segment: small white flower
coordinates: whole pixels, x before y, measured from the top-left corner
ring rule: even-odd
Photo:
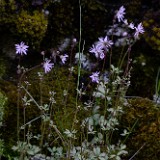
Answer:
[[[18,54],[23,55],[23,54],[27,55],[27,53],[26,53],[28,49],[26,48],[30,47],[24,44],[26,43],[22,42],[19,44],[15,44],[16,50],[16,54]]]
[[[135,39],[138,39],[139,38],[139,34],[143,34],[145,32],[143,27],[142,23],[139,23],[137,27],[135,27],[136,30],[134,35]]]
[[[118,23],[119,22],[123,21],[125,13],[125,9],[124,6],[121,6],[119,10],[118,10],[116,14],[116,18],[118,19]]]
[[[60,55],[60,58],[63,64],[65,64],[66,60],[67,60],[68,56],[67,54],[63,55]]]
[[[63,132],[67,135],[67,137],[71,138],[76,139],[76,138],[75,134],[78,132],[75,130],[71,130],[71,131],[67,129]]]
[[[129,132],[125,129],[124,129],[122,134],[119,135],[124,136],[126,136],[130,134],[130,132]]]
[[[45,73],[46,73],[50,72],[54,65],[54,63],[50,63],[51,60],[46,60],[43,65],[43,66]]]

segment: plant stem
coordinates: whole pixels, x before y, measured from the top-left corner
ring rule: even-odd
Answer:
[[[139,150],[143,150],[142,149],[146,144],[145,142],[140,148],[129,160],[131,160],[141,151]]]
[[[77,82],[77,86],[76,90],[77,88],[76,102],[76,109],[78,105],[78,98],[79,92],[78,94],[79,84],[80,78],[81,64],[80,49],[81,51],[81,29],[82,31],[81,22],[81,5],[80,0],[79,1],[79,5],[80,19],[79,18],[80,22],[79,35],[79,53],[78,66],[78,73]]]

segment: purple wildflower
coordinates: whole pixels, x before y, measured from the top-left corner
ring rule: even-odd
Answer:
[[[67,54],[63,55],[60,55],[60,58],[63,64],[65,64],[66,60],[67,60],[68,56]]]
[[[109,50],[107,49],[113,45],[113,42],[110,40],[109,40],[108,36],[104,37],[106,38],[100,37],[98,42],[97,42],[99,46],[105,50]]]
[[[124,19],[123,22],[125,25],[128,25],[128,20],[126,19]]]
[[[135,28],[133,23],[131,22],[128,26],[129,28],[134,29]]]
[[[103,51],[102,53],[100,53],[99,57],[100,55],[100,59],[104,59],[105,55]]]
[[[16,54],[18,54],[23,55],[23,54],[27,55],[27,53],[26,53],[28,49],[26,48],[30,47],[24,44],[26,43],[22,42],[19,44],[15,44],[16,50]]]
[[[122,34],[123,37],[127,36],[128,34],[125,30]]]
[[[104,52],[102,46],[98,44],[93,44],[89,51],[90,52],[95,54],[96,58],[99,58],[99,55],[103,53]]]
[[[139,34],[143,34],[145,32],[143,27],[142,23],[139,23],[137,27],[135,27],[136,30],[134,36],[136,39],[139,38]]]
[[[92,73],[93,74],[89,77],[92,79],[92,83],[93,82],[99,83],[99,72],[96,72]]]
[[[132,21],[129,25],[127,19],[124,19],[123,21],[125,25],[129,27],[130,29],[134,29],[135,28],[133,23]]]
[[[117,12],[116,15],[115,15],[118,20],[118,22],[119,22],[123,21],[125,13],[125,9],[124,6],[121,6]]]
[[[54,65],[54,63],[50,63],[51,60],[47,60],[43,63],[43,67],[45,72],[46,73],[50,72]]]

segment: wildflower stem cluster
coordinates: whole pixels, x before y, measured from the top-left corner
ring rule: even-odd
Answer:
[[[73,47],[76,47],[75,39],[70,41],[72,53],[64,53],[64,48],[66,48],[66,44],[61,45],[58,49],[50,49],[50,56],[46,56],[47,51],[42,51],[42,63],[30,69],[25,69],[20,66],[18,67],[20,76],[19,82],[19,96],[17,108],[17,128],[18,140],[17,145],[13,146],[13,150],[17,152],[20,159],[45,159],[50,160],[54,159],[97,160],[97,159],[104,160],[111,159],[120,160],[128,154],[127,147],[121,136],[126,136],[127,139],[129,134],[125,129],[120,137],[116,134],[120,132],[119,127],[120,120],[124,112],[124,107],[128,104],[125,95],[130,83],[131,56],[130,54],[132,45],[139,39],[140,35],[144,33],[143,25],[140,22],[136,27],[132,22],[128,23],[127,19],[125,19],[125,8],[123,5],[115,14],[113,24],[106,32],[105,37],[99,37],[89,50],[89,54],[85,53],[84,47],[85,45],[85,40],[82,46],[81,38],[82,34],[81,11],[81,5],[79,0],[80,24],[78,53],[73,53]],[[56,73],[65,66],[70,67],[64,71],[70,74],[67,83],[68,83],[63,89],[63,85],[59,85],[63,92],[60,96],[54,85],[50,85],[42,87],[45,83],[47,78],[51,78]],[[28,79],[27,75],[37,69],[39,69],[37,74],[39,85],[40,96],[32,95],[31,90],[32,83],[24,81],[24,78]],[[115,47],[122,47],[121,57],[117,67],[112,64],[113,48]],[[20,44],[16,44],[16,54],[21,58],[27,54],[29,46],[22,42]],[[38,113],[37,117],[27,118],[26,111],[30,109],[33,105]],[[76,85],[74,82],[74,92],[72,93],[70,89],[70,79],[76,79]],[[20,109],[21,105],[23,109],[24,123],[20,123]],[[69,101],[70,93],[74,98],[74,102]],[[43,92],[47,90],[48,89],[48,95],[43,96]],[[38,124],[37,130],[34,130],[34,123]],[[23,142],[21,137],[19,137],[23,129]],[[74,62],[70,56],[75,56]],[[71,102],[75,107],[69,107]],[[71,62],[68,62],[69,57]]]

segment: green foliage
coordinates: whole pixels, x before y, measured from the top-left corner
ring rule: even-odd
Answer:
[[[70,159],[71,157],[70,151],[78,153],[73,153],[72,157],[91,157],[88,159],[120,159],[121,156],[127,154],[126,147],[122,142],[116,142],[121,139],[115,133],[119,124],[119,120],[122,117],[122,126],[120,129],[127,128],[131,133],[127,142],[129,149],[129,156],[132,155],[144,145],[141,155],[136,156],[141,159],[149,159],[154,158],[154,160],[158,158],[157,154],[159,151],[159,137],[158,133],[159,119],[159,111],[151,101],[142,99],[129,100],[129,104],[124,111],[127,102],[125,98],[126,91],[130,83],[130,73],[127,66],[124,74],[116,67],[110,65],[109,81],[99,83],[95,89],[96,84],[88,84],[95,90],[90,91],[86,90],[87,96],[87,100],[92,100],[87,103],[81,99],[81,92],[78,88],[76,83],[77,71],[72,72],[67,68],[57,66],[56,63],[53,69],[50,73],[46,74],[39,69],[34,71],[30,70],[20,80],[17,96],[17,87],[7,82],[1,82],[1,88],[6,89],[9,100],[5,112],[4,118],[6,126],[5,130],[3,134],[5,146],[5,150],[12,154],[10,151],[12,146],[16,142],[18,137],[19,142],[12,149],[20,153],[20,159],[26,159],[37,155],[40,151],[48,156],[48,150],[54,157],[55,151],[58,157],[62,157],[62,145],[64,148],[64,155]],[[38,11],[28,12],[22,9],[19,13],[14,15],[16,20],[12,20],[19,36],[24,40],[29,40],[32,45],[37,47],[40,44],[38,40],[42,41],[46,31],[48,22],[43,14]],[[75,13],[76,8],[72,7],[75,1],[68,5],[67,1],[63,1],[63,5],[56,5],[51,15],[56,15],[58,20],[53,22],[50,28],[55,27],[54,33],[58,36],[53,40],[56,42],[64,36],[70,36],[72,32],[78,33],[77,25],[79,20]],[[100,27],[100,19],[94,22],[95,19],[90,19],[89,14],[97,17],[97,11],[106,15],[106,11],[102,4],[97,1],[88,0],[88,2],[82,1],[83,16],[84,32],[83,30],[84,38],[89,36],[87,27],[88,23],[93,35],[96,26]],[[137,58],[140,61],[147,60],[142,55]],[[97,38],[99,33],[97,32],[91,39]],[[125,110],[125,116],[121,115]],[[4,23],[11,23],[11,20]],[[154,149],[157,152],[153,155]],[[80,76],[83,77],[83,71]],[[56,10],[57,6],[61,7]],[[3,145],[0,140],[0,145]],[[59,149],[55,147],[60,146]],[[73,29],[67,32],[65,31]]]
[[[49,92],[52,91],[56,92],[55,96],[56,98],[56,102],[59,104],[63,101],[64,97],[63,92],[66,88],[68,85],[69,92],[71,95],[70,95],[67,93],[68,96],[70,96],[69,100],[72,99],[73,96],[71,96],[74,92],[74,90],[73,88],[75,87],[73,75],[69,77],[69,71],[67,68],[59,67],[54,67],[53,71],[51,73],[52,77],[50,77],[50,74],[46,74],[44,75],[43,71],[38,69],[32,72],[28,75],[28,80],[32,87],[29,87],[29,91],[31,94],[36,96],[35,99],[39,102],[40,102],[40,98],[43,97],[43,103],[47,103],[49,100]],[[62,105],[67,105],[67,102],[66,102]],[[37,93],[41,93],[42,95],[42,96],[39,94]],[[37,73],[38,71],[38,75]],[[41,79],[42,77],[42,81]]]
[[[142,0],[131,0],[133,1],[128,1],[130,2],[126,1],[127,5],[127,13],[129,16],[130,17],[135,18],[133,17],[140,16],[140,9],[142,4],[141,3]]]
[[[3,117],[4,119],[4,114],[5,106],[7,99],[2,93],[1,91],[0,93],[0,129],[3,129],[1,127],[3,127],[4,123],[3,125],[4,120]],[[0,135],[0,158],[1,160],[1,155],[3,155],[4,149],[4,142],[2,138],[1,140],[1,133]]]
[[[27,80],[32,85],[28,87],[29,94],[30,93],[40,106],[44,106],[42,110],[37,107],[33,101],[28,102],[31,97],[27,95],[23,89],[21,89],[19,97],[23,99],[20,103],[20,116],[19,121],[21,127],[20,134],[20,140],[23,140],[24,137],[22,135],[27,131],[32,132],[33,135],[37,135],[43,132],[47,136],[52,130],[52,138],[48,136],[48,141],[53,142],[57,135],[53,128],[50,127],[49,124],[51,120],[55,123],[53,124],[57,126],[60,132],[64,132],[64,128],[71,129],[75,113],[76,112],[75,108],[75,99],[76,95],[75,94],[76,82],[74,77],[70,73],[67,68],[59,67],[55,67],[51,73],[47,75],[43,75],[39,69],[34,71],[29,74]],[[17,91],[16,86],[11,85],[6,82],[7,88],[2,89],[6,91],[9,101],[7,107],[5,110],[5,116],[4,118],[6,126],[6,129],[3,135],[5,141],[5,145],[8,149],[15,145],[17,140],[17,131],[16,127],[17,115],[17,95]],[[31,123],[27,123],[33,120],[40,116],[42,112],[48,112],[46,104],[50,102],[51,99],[53,103],[50,109],[50,112],[53,116],[49,118],[48,116],[42,118],[46,119],[44,124],[41,125],[41,117]],[[81,120],[87,113],[79,108],[78,112],[80,113],[77,117],[78,120],[75,126],[76,129],[78,130],[80,126]],[[56,94],[50,99],[52,90]],[[22,83],[25,88],[26,86],[26,81]],[[33,140],[38,146],[39,141]],[[26,130],[24,132],[24,127],[21,126],[25,126]],[[59,143],[58,139],[55,143]],[[37,74],[37,70],[38,71],[40,75]],[[5,81],[1,84],[4,85]],[[25,115],[25,120],[23,119]],[[46,107],[46,111],[44,110]],[[7,151],[11,152],[10,150]],[[28,101],[25,100],[28,99]]]
[[[51,112],[54,116],[52,117],[55,125],[57,125],[60,131],[63,131],[64,128],[71,129],[71,124],[72,124],[75,112],[75,107],[76,107],[75,103],[76,95],[75,93],[76,83],[75,77],[71,74],[67,68],[61,67],[54,67],[53,71],[50,74],[46,75],[40,72],[40,74],[42,74],[42,77],[38,80],[34,80],[37,75],[37,71],[35,71],[29,75],[29,83],[31,83],[31,87],[28,88],[28,90],[32,96],[33,94],[35,99],[38,103],[43,105],[46,104],[51,100],[53,101],[52,108],[51,106],[52,110]],[[31,105],[26,108],[26,117],[34,117],[33,114],[33,107],[37,108],[35,105]],[[79,116],[85,115],[84,113]],[[37,112],[41,112],[37,110],[36,108]],[[41,78],[44,80],[40,80]],[[78,112],[82,112],[84,111],[80,111]],[[77,125],[78,127],[78,122]]]
[[[1,122],[3,122],[3,118],[4,114],[5,104],[7,99],[2,93],[1,91],[0,93],[0,127],[1,127],[3,123]]]
[[[2,155],[3,155],[4,147],[4,143],[2,139],[0,139],[0,160]]]
[[[0,80],[0,87],[3,92],[5,92],[5,97],[6,95],[7,99],[4,110],[3,115],[3,121],[4,123],[3,132],[1,132],[1,136],[3,140],[4,146],[4,155],[7,156],[9,154],[11,157],[12,153],[11,147],[13,146],[17,139],[16,138],[16,121],[17,121],[16,117],[17,113],[16,114],[17,94],[17,90],[16,86],[9,82],[2,80]]]
[[[92,105],[84,107],[83,101],[78,103],[78,108],[76,108],[75,100],[76,100],[76,73],[76,69],[71,73],[68,69],[63,67],[55,66],[49,74],[45,74],[39,69],[29,73],[27,77],[25,76],[23,77],[28,79],[22,79],[22,87],[19,95],[22,100],[19,107],[20,114],[19,121],[21,130],[20,131],[20,140],[24,141],[25,138],[21,135],[27,135],[31,133],[30,141],[38,146],[44,147],[48,146],[61,145],[61,143],[65,143],[65,150],[72,146],[66,145],[66,143],[71,143],[70,139],[74,138],[74,132],[76,132],[76,136],[77,140],[74,141],[74,145],[80,145],[83,140],[87,138],[92,139],[92,135],[85,136],[88,126],[92,127],[100,132],[100,126],[107,130],[106,133],[107,134],[112,131],[113,128],[118,125],[118,120],[115,116],[121,115],[122,108],[118,106],[123,104],[123,100],[117,97],[115,101],[115,108],[111,108],[108,110],[104,109],[104,100],[97,106]],[[10,93],[10,99],[14,104],[8,106],[6,110],[5,121],[7,125],[5,135],[5,145],[9,148],[16,144],[17,137],[16,136],[16,128],[12,126],[16,126],[17,110],[16,105],[17,99],[13,99]],[[114,154],[115,157],[121,149],[125,149],[125,146],[118,144],[117,145],[113,145],[111,150],[108,149],[109,154],[113,155],[112,150],[117,150]],[[95,144],[102,141],[103,135],[99,133],[96,133],[97,138],[93,139],[91,143]],[[22,154],[30,154],[27,142],[25,144],[25,153],[20,151],[21,147],[17,146],[18,148],[15,147],[13,148]],[[115,115],[105,119],[104,112],[106,112],[106,115],[111,114]],[[41,111],[34,102],[33,99],[41,106]],[[86,126],[85,128],[80,128],[83,120]],[[101,152],[106,151],[106,149],[98,149],[100,154]],[[49,103],[53,102],[51,106],[49,107],[45,105]],[[50,95],[50,91],[55,91],[54,95]],[[62,141],[58,133],[59,133],[63,136]],[[26,88],[30,94],[25,92],[24,88]],[[42,114],[42,118],[35,119]],[[46,146],[40,146],[44,142]],[[31,102],[30,100],[31,96],[29,95],[33,95]],[[73,124],[74,122],[74,130],[72,130]],[[118,85],[115,81],[115,87]],[[12,132],[9,136],[6,134]],[[44,148],[43,152],[47,153]],[[29,86],[26,80],[27,80],[30,84]],[[111,104],[111,100],[107,103]],[[36,137],[34,140],[33,136]],[[14,89],[12,87],[12,92]],[[7,150],[11,153],[9,149]],[[62,134],[65,133],[66,135]],[[43,134],[40,136],[38,135]]]
[[[38,11],[34,11],[33,14],[31,14],[26,11],[22,11],[21,13],[16,16],[16,20],[15,23],[17,31],[17,32],[21,37],[21,39],[24,39],[26,41],[31,38],[31,42],[36,46],[40,43],[44,36],[47,28],[47,24],[48,22],[45,16],[44,17],[44,13]]]
[[[153,6],[156,7],[149,10],[148,9],[144,16],[144,25],[146,32],[144,36],[146,41],[154,50],[159,51],[160,51],[160,29],[159,20],[160,14],[159,10],[155,9],[160,7],[158,3],[157,6]]]
[[[1,0],[0,5],[0,9],[1,7],[0,12],[0,16],[1,14],[0,19],[0,27],[3,26],[1,27],[5,26],[5,27],[7,26],[8,27],[10,26],[8,25],[13,26],[12,24],[15,20],[15,15],[16,7],[15,2],[14,0],[10,0],[8,3],[4,0]],[[12,29],[11,27],[10,29]]]
[[[144,20],[144,24],[143,22],[145,29],[146,27],[146,31],[145,38],[146,42],[154,49],[160,51],[160,27],[154,19],[150,19],[145,21]]]
[[[0,78],[3,76],[6,70],[6,66],[5,65],[4,60],[0,59]]]
[[[150,160],[158,160],[159,156],[160,148],[159,149],[160,143],[159,129],[160,123],[160,113],[159,109],[153,102],[148,99],[138,98],[134,99],[130,99],[128,100],[129,104],[125,109],[125,113],[122,119],[122,126],[132,132],[127,140],[127,145],[129,153],[130,157],[131,156],[143,146],[144,147],[140,150],[139,154],[137,154],[135,158],[138,160],[143,160],[141,159]],[[133,125],[135,125],[132,131],[131,130],[131,129]]]
[[[17,3],[13,0],[11,0],[8,2],[2,0],[2,1],[0,4],[0,8],[2,8],[0,11],[0,16],[1,14],[0,21],[0,30],[4,31],[9,30],[12,35],[18,38],[21,37],[21,40],[28,42],[29,42],[30,46],[37,47],[37,49],[38,49],[47,29],[48,22],[47,17],[42,11],[37,9],[33,9],[33,6],[29,3],[24,3],[23,1],[24,5]],[[22,7],[18,6],[18,4],[23,6]],[[25,8],[26,4],[29,7]]]
[[[4,14],[6,14],[6,12],[9,12],[9,15],[11,11],[12,13],[16,10],[17,6],[16,8],[16,4],[15,0],[9,0],[7,3],[5,0],[1,0],[0,3],[0,9],[1,7],[0,13],[3,18]]]

